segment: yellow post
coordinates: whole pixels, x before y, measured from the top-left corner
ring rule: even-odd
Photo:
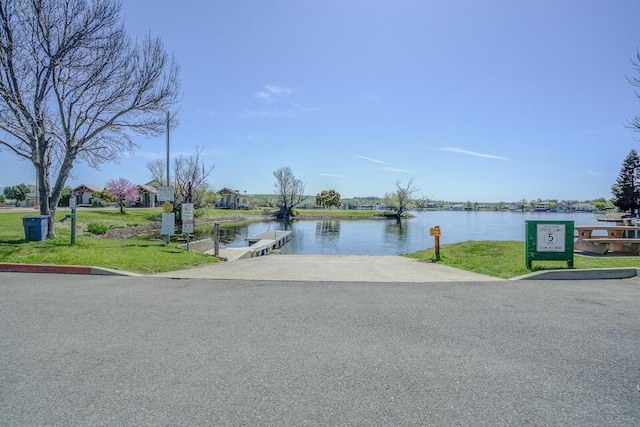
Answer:
[[[430,228],[430,236],[433,236],[435,240],[435,249],[436,261],[440,261],[441,260],[440,255],[440,242],[441,230],[439,226],[435,226],[435,227]]]

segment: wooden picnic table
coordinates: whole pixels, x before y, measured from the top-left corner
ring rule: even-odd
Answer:
[[[634,226],[588,225],[590,226],[575,226],[574,228],[577,234],[573,249],[594,253],[603,254],[609,251],[636,254],[640,254],[640,227]]]

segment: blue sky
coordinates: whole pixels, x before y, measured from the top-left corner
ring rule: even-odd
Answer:
[[[381,195],[393,189],[395,181],[413,179],[421,197],[454,201],[510,201],[541,198],[580,199],[608,197],[623,160],[631,149],[640,149],[636,135],[623,124],[640,112],[640,102],[626,79],[634,75],[630,60],[640,47],[639,0],[491,0],[355,0],[191,1],[139,0],[123,2],[123,16],[130,35],[140,38],[148,31],[161,37],[181,66],[182,94],[178,126],[171,134],[171,157],[192,153],[198,145],[205,148],[204,163],[216,165],[209,182],[216,188],[229,187],[250,193],[273,193],[274,171],[285,165],[306,182],[309,194],[333,187],[345,197]],[[151,179],[145,164],[154,158],[165,158],[165,138],[161,135],[155,138],[137,137],[140,149],[119,163],[103,165],[99,171],[78,163],[67,185],[91,184],[103,187],[110,178],[124,177],[139,184]],[[0,153],[0,186],[34,182],[33,167],[5,150]]]

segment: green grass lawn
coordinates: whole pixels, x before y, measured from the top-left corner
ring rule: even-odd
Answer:
[[[56,222],[56,238],[38,242],[26,242],[22,222],[22,217],[31,215],[24,213],[0,213],[0,262],[59,264],[66,265],[82,265],[111,268],[146,274],[184,269],[209,263],[218,262],[217,258],[193,251],[188,252],[177,248],[175,243],[167,245],[162,241],[154,241],[144,238],[110,239],[94,236],[85,232],[87,225],[91,223],[103,223],[112,228],[151,225],[160,218],[160,210],[141,210],[129,209],[124,215],[115,210],[78,210],[77,232],[76,245],[70,245],[70,220],[63,224]],[[68,211],[57,212],[56,219],[61,220]]]
[[[454,244],[444,245],[440,248],[441,263],[453,267],[501,278],[510,278],[529,273],[525,265],[525,242],[517,241],[468,241]],[[640,256],[613,255],[609,254],[604,256],[590,256],[574,255],[574,269],[625,267],[640,267]],[[558,261],[533,261],[534,270],[553,269],[567,269],[567,263]],[[426,250],[404,255],[408,257],[426,261],[435,258],[435,250],[431,248]]]

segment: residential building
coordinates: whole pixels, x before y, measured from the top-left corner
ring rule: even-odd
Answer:
[[[93,193],[99,192],[103,191],[101,189],[93,185],[86,184],[82,184],[73,189],[72,188],[71,196],[76,198],[76,205],[86,204],[90,204]]]
[[[225,187],[220,190],[216,193],[220,196],[216,204],[216,208],[230,209],[249,208],[250,206],[249,200],[250,196],[246,192],[241,194],[239,190],[235,190]]]
[[[148,207],[152,208],[156,207],[157,200],[157,188],[152,185],[148,184],[140,185],[137,186],[138,190],[138,198],[136,204],[142,207]]]
[[[593,212],[595,208],[594,207],[594,206],[588,203],[579,203],[575,205],[574,206],[574,211],[577,212]]]

